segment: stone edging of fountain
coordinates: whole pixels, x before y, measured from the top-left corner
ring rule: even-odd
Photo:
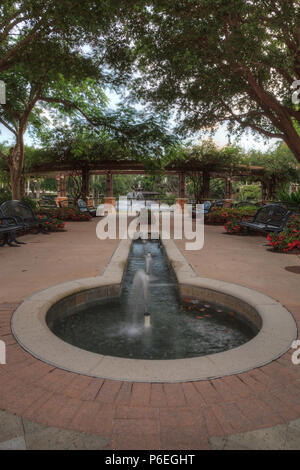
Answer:
[[[62,369],[90,376],[116,380],[142,382],[179,382],[211,379],[227,375],[237,374],[264,365],[280,356],[290,349],[292,343],[297,337],[297,326],[290,312],[274,299],[254,290],[238,285],[211,279],[199,277],[178,248],[173,240],[161,239],[169,260],[177,276],[181,295],[221,303],[238,310],[261,328],[259,332],[253,339],[239,347],[220,353],[187,359],[155,360],[128,359],[102,355],[86,351],[65,342],[52,333],[46,323],[46,314],[53,305],[59,302],[62,308],[66,305],[70,307],[100,298],[120,295],[123,276],[131,244],[131,240],[121,240],[105,270],[101,276],[76,280],[48,288],[25,299],[13,315],[11,323],[12,332],[21,346],[38,359]]]

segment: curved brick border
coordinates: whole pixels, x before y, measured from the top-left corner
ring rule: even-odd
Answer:
[[[167,255],[176,273],[181,294],[194,296],[206,300],[214,300],[236,309],[257,323],[262,323],[259,333],[250,341],[241,346],[225,352],[189,359],[167,360],[138,360],[104,356],[83,350],[64,342],[50,331],[46,323],[46,314],[53,305],[63,299],[71,299],[74,305],[79,305],[95,298],[116,295],[120,292],[123,274],[131,243],[129,240],[122,240],[111,259],[103,275],[95,278],[83,279],[58,285],[37,293],[24,301],[15,312],[12,319],[12,332],[23,348],[37,358],[62,369],[95,377],[118,380],[140,382],[178,382],[210,379],[239,373],[259,367],[277,358],[290,349],[292,342],[297,338],[297,326],[290,312],[277,301],[254,290],[232,284],[198,277],[172,240],[163,240]]]

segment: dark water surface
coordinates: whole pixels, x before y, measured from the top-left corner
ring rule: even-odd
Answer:
[[[169,359],[188,358],[216,353],[237,347],[253,338],[257,333],[254,327],[242,320],[237,312],[220,305],[189,299],[180,299],[175,275],[167,260],[164,250],[157,241],[144,243],[140,240],[133,242],[124,279],[121,298],[105,299],[86,305],[68,316],[59,316],[51,323],[51,330],[59,337],[70,344],[89,351],[105,355],[141,359]],[[150,280],[150,296],[148,308],[151,314],[151,327],[145,329],[143,309],[137,309],[139,292],[132,297],[131,291],[133,278],[137,270],[145,268],[145,254],[150,248],[152,257],[152,274]]]

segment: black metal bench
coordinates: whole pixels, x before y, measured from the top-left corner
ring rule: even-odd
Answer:
[[[264,232],[273,232],[277,233],[283,230],[290,216],[293,212],[287,209],[283,206],[278,204],[269,204],[263,206],[258,210],[254,216],[251,221],[241,221],[240,225],[248,230],[252,230]]]
[[[0,217],[0,246],[5,246],[3,245],[7,244],[12,247],[14,247],[24,243],[17,240],[16,239],[16,232],[23,229],[23,226],[19,224],[18,223],[16,219],[12,217]]]
[[[86,202],[82,199],[78,199],[77,204],[79,210],[83,213],[87,213],[94,217],[96,216],[96,209],[94,208],[90,208],[88,207]]]
[[[21,227],[19,228],[23,230],[35,229],[37,231],[34,233],[48,233],[43,228],[43,223],[52,221],[48,217],[38,218],[32,208],[28,205],[20,201],[16,200],[11,200],[5,202],[1,204],[0,209],[0,217],[10,217],[15,219],[17,224]]]

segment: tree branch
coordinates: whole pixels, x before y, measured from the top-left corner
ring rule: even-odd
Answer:
[[[0,123],[1,123],[11,132],[16,136],[17,136],[17,133],[15,129],[14,129],[5,122],[5,120],[3,120],[0,116]]]
[[[27,36],[19,42],[18,42],[16,46],[9,50],[9,51],[0,61],[0,71],[1,71],[5,70],[7,62],[17,53],[21,51],[32,39],[38,35],[38,30],[42,23],[43,23],[44,19],[41,19],[35,26]]]

